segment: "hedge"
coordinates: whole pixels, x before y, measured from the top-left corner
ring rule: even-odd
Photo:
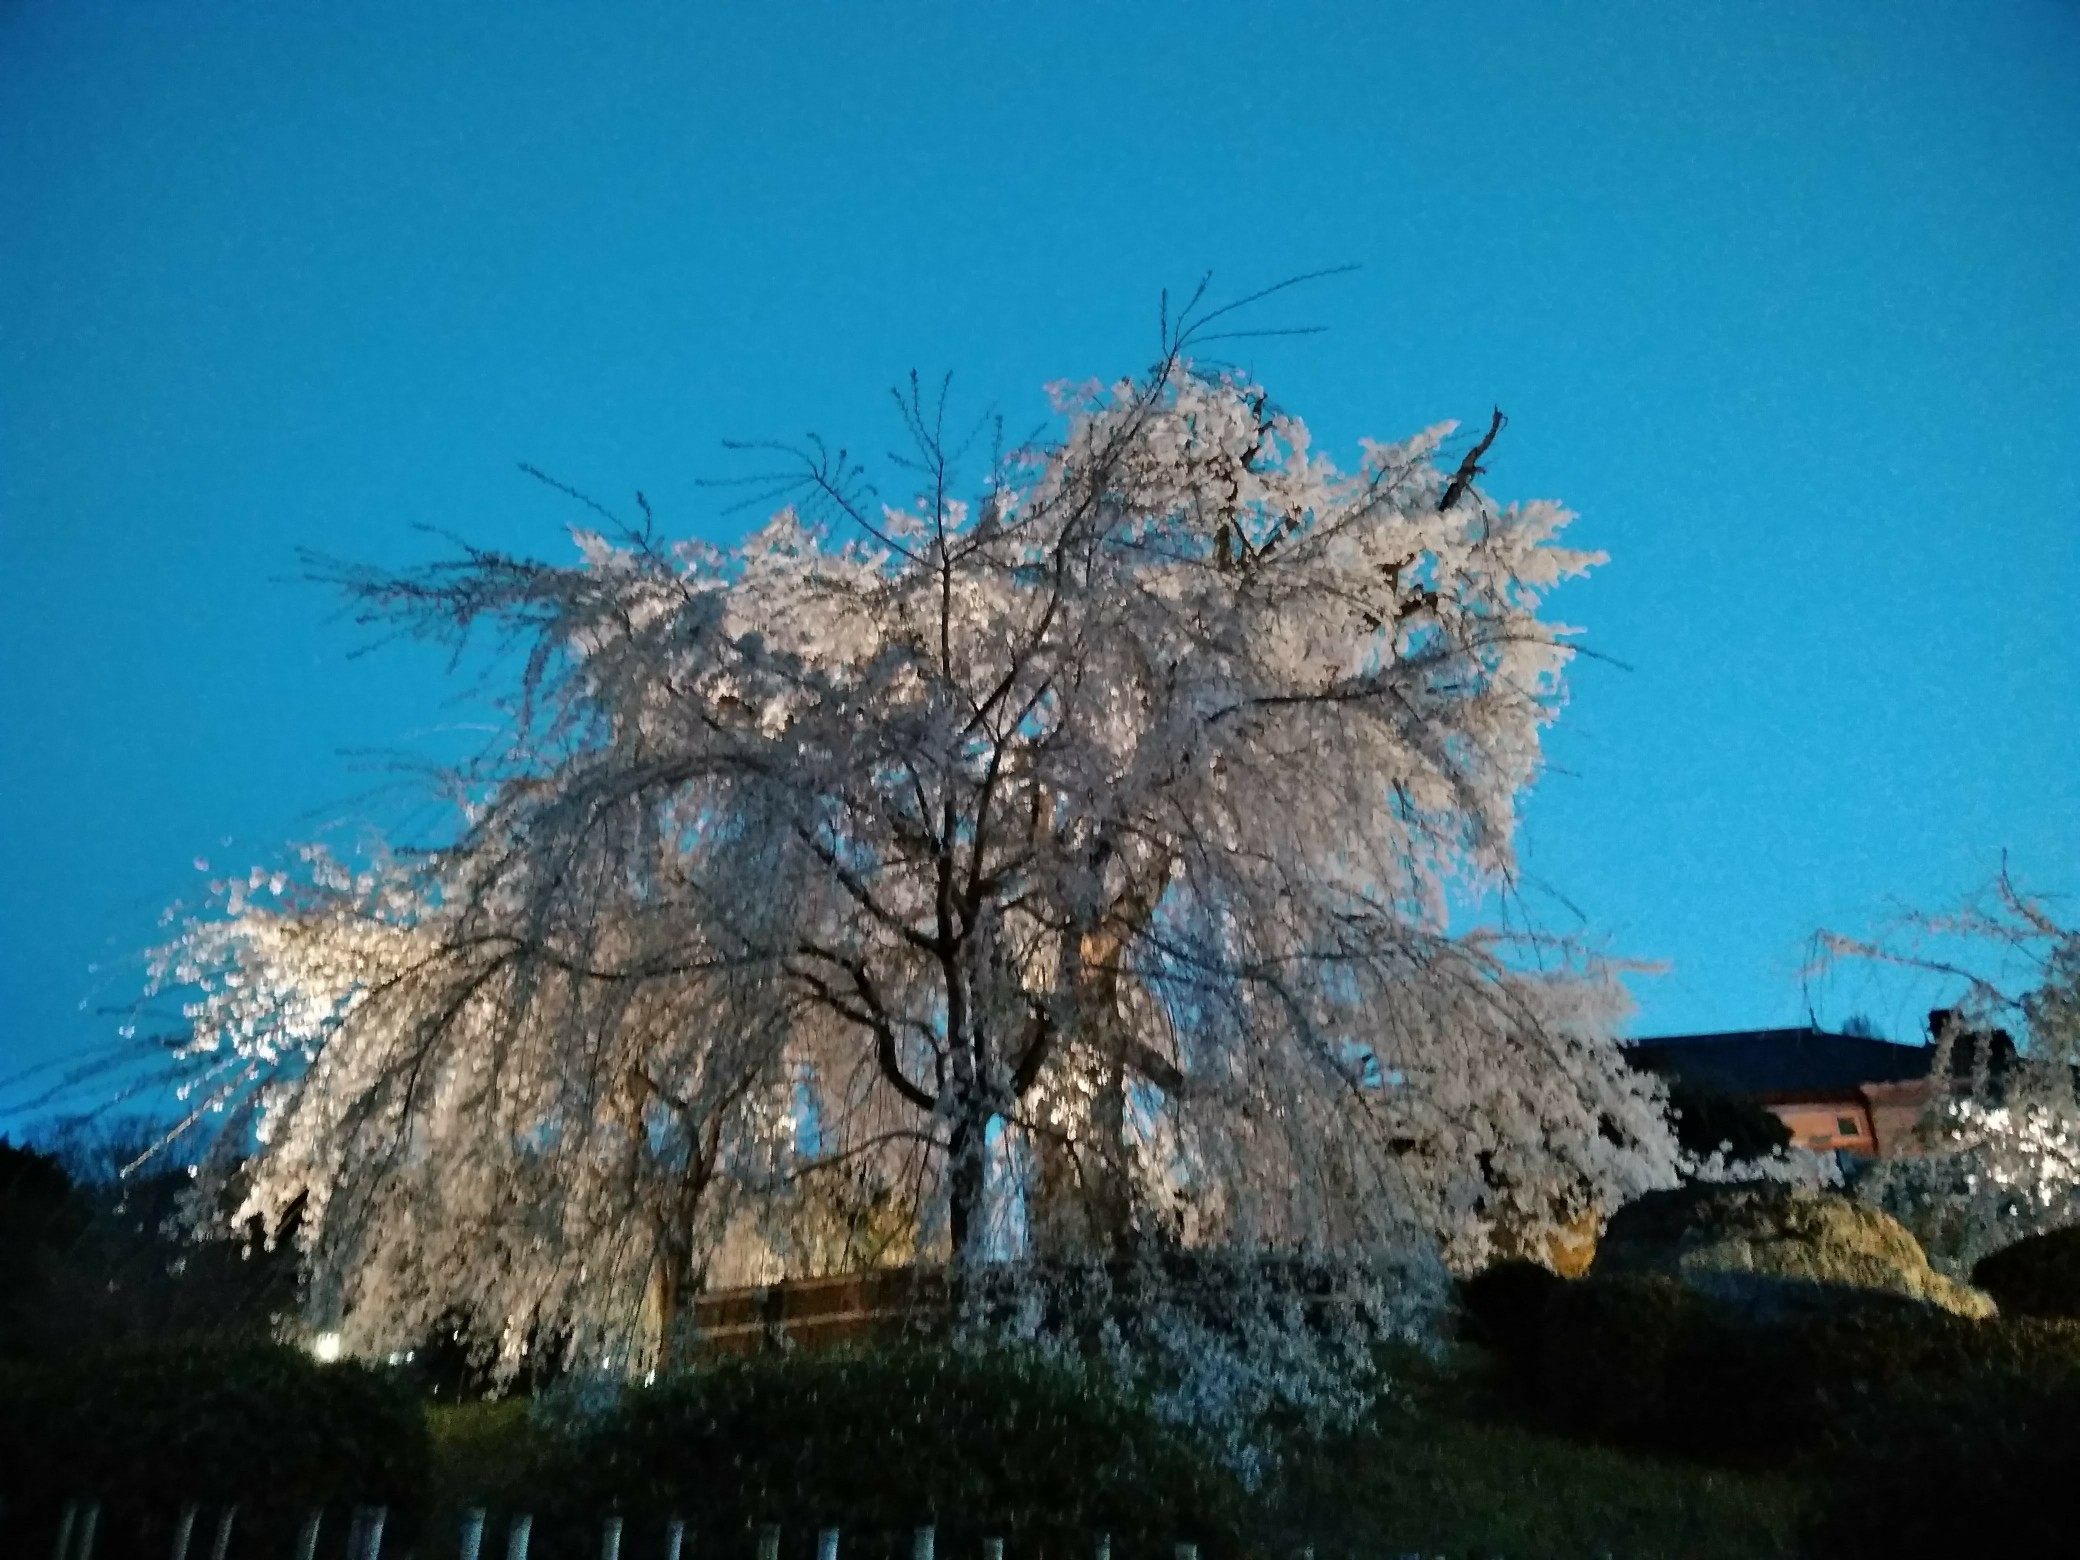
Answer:
[[[1930,1395],[1968,1395],[2013,1381],[2080,1383],[2080,1323],[1975,1321],[1877,1292],[1808,1293],[1804,1307],[1780,1309],[1767,1321],[1663,1278],[1579,1280],[1556,1289],[1542,1313],[1534,1386],[1543,1413],[1556,1428],[1585,1437],[1739,1464],[1776,1464],[1853,1438],[1872,1414],[1905,1413]]]
[[[290,1347],[201,1343],[108,1349],[0,1372],[0,1495],[6,1498],[9,1527],[46,1520],[67,1498],[90,1497],[102,1502],[100,1555],[167,1552],[163,1536],[183,1503],[239,1504],[240,1547],[284,1549],[296,1525],[312,1506],[328,1506],[341,1522],[353,1504],[382,1504],[394,1511],[392,1531],[406,1539],[423,1501],[428,1455],[424,1418],[414,1394],[388,1374],[350,1363],[322,1365]]]
[[[1001,1536],[1027,1552],[1086,1553],[1092,1534],[1111,1533],[1117,1554],[1168,1552],[1174,1540],[1196,1540],[1216,1553],[1232,1547],[1241,1522],[1241,1491],[1229,1476],[1135,1402],[1095,1381],[1024,1354],[909,1348],[847,1354],[787,1354],[721,1362],[625,1396],[602,1420],[554,1455],[538,1481],[558,1496],[541,1523],[553,1552],[586,1553],[598,1530],[582,1526],[608,1508],[621,1510],[638,1533],[661,1527],[668,1513],[684,1516],[702,1548],[743,1553],[750,1530],[777,1521],[799,1536],[826,1525],[845,1529],[847,1553],[905,1552],[914,1525],[935,1523],[945,1552],[973,1552],[983,1537]]]
[[[1530,1259],[1512,1258],[1497,1262],[1458,1284],[1457,1296],[1462,1317],[1462,1336],[1495,1352],[1521,1382],[1536,1370],[1545,1309],[1556,1293],[1570,1282]]]
[[[1542,1313],[1532,1383],[1537,1402],[1552,1424],[1574,1435],[1624,1444],[1664,1445],[1670,1434],[1688,1432],[1687,1417],[1703,1406],[1694,1381],[1697,1370],[1709,1361],[1719,1328],[1719,1314],[1678,1282],[1663,1278],[1630,1278],[1621,1280],[1579,1280],[1554,1291]]]

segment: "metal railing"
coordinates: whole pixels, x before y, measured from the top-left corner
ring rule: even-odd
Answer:
[[[233,1503],[210,1508],[194,1501],[183,1506],[174,1520],[166,1560],[231,1560],[240,1507]],[[676,1515],[665,1520],[659,1542],[641,1549],[625,1544],[626,1518],[615,1513],[600,1520],[596,1553],[600,1560],[689,1560],[689,1523]],[[50,1551],[51,1560],[96,1560],[103,1508],[99,1501],[76,1499],[63,1505]],[[383,1560],[388,1509],[381,1506],[356,1506],[349,1513],[344,1544],[328,1549],[351,1560]],[[428,1560],[451,1553],[459,1560],[489,1560],[486,1542],[494,1536],[488,1508],[476,1507],[464,1511],[452,1539],[428,1545],[417,1552]],[[505,1518],[503,1560],[529,1560],[534,1536],[534,1514],[518,1510]],[[296,1560],[318,1560],[321,1539],[329,1536],[324,1508],[311,1509],[298,1528],[290,1552]],[[910,1531],[909,1560],[937,1560],[937,1526],[924,1524]],[[780,1560],[782,1527],[765,1523],[754,1532],[755,1560]],[[838,1526],[816,1528],[815,1560],[841,1560],[842,1533]],[[0,1554],[30,1556],[38,1551],[20,1546],[23,1535],[0,1523]],[[999,1536],[982,1538],[980,1560],[1006,1560],[1005,1540]],[[1113,1560],[1111,1536],[1098,1533],[1090,1542],[1090,1560]],[[1182,1541],[1171,1546],[1173,1560],[1198,1560],[1198,1544]],[[1298,1550],[1298,1560],[1314,1560],[1312,1548]]]

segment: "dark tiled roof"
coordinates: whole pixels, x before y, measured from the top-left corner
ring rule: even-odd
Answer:
[[[1693,1086],[1719,1093],[1767,1099],[1851,1094],[1859,1085],[1917,1080],[1928,1076],[1933,1052],[1931,1045],[1904,1045],[1876,1038],[1831,1034],[1808,1027],[1646,1038],[1628,1043],[1625,1052],[1635,1067],[1676,1077]]]

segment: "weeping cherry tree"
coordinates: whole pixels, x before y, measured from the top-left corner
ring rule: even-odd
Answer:
[[[565,564],[475,550],[413,572],[327,566],[368,622],[460,645],[482,636],[523,651],[506,737],[452,780],[469,805],[453,843],[350,870],[315,852],[306,871],[249,880],[163,955],[163,978],[197,991],[184,1056],[195,1101],[254,1142],[247,1213],[298,1214],[315,1287],[359,1349],[386,1348],[459,1308],[512,1351],[543,1330],[601,1352],[659,1347],[744,1229],[776,1230],[821,1185],[843,1183],[901,1210],[909,1257],[966,1264],[1018,1253],[1117,1253],[1147,1242],[1360,1254],[1421,1241],[1473,1262],[1504,1232],[1528,1240],[1668,1179],[1675,1152],[1654,1082],[1629,1070],[1611,1038],[1625,999],[1609,972],[1564,943],[1456,926],[1454,912],[1513,882],[1513,839],[1571,651],[1544,598],[1598,559],[1559,544],[1569,514],[1552,503],[1497,504],[1476,483],[1503,418],[1451,460],[1449,423],[1335,466],[1256,382],[1191,360],[1219,310],[1165,332],[1163,358],[1141,378],[1053,389],[1057,434],[1008,450],[946,435],[942,396],[898,395],[911,443],[902,502],[884,502],[841,450],[778,450],[764,526],[734,547],[674,540],[600,516]]]

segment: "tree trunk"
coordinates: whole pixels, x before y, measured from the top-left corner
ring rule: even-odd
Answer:
[[[720,1117],[714,1117],[695,1135],[689,1161],[658,1234],[657,1253],[652,1275],[652,1302],[657,1330],[656,1368],[660,1374],[683,1363],[691,1331],[692,1309],[704,1281],[707,1257],[696,1255],[695,1223],[711,1183],[720,1145]]]
[[[691,1243],[682,1233],[667,1232],[652,1272],[651,1301],[656,1330],[655,1368],[661,1376],[683,1363],[692,1303],[698,1287],[693,1270]]]
[[[986,1253],[981,1249],[987,1233],[985,1218],[987,1117],[977,1120],[971,1108],[958,1120],[949,1139],[948,1156],[950,1233],[952,1263],[958,1267],[982,1260]]]
[[[1132,1167],[1126,1137],[1127,1072],[1119,1013],[1120,956],[1132,934],[1145,923],[1153,907],[1131,894],[1096,928],[1081,934],[1071,952],[1068,972],[1077,1018],[1071,1048],[1096,1061],[1099,1072],[1087,1119],[1070,1125],[1068,1138],[1037,1136],[1037,1183],[1034,1189],[1031,1224],[1035,1249],[1042,1255],[1119,1254],[1129,1242],[1133,1208]]]

